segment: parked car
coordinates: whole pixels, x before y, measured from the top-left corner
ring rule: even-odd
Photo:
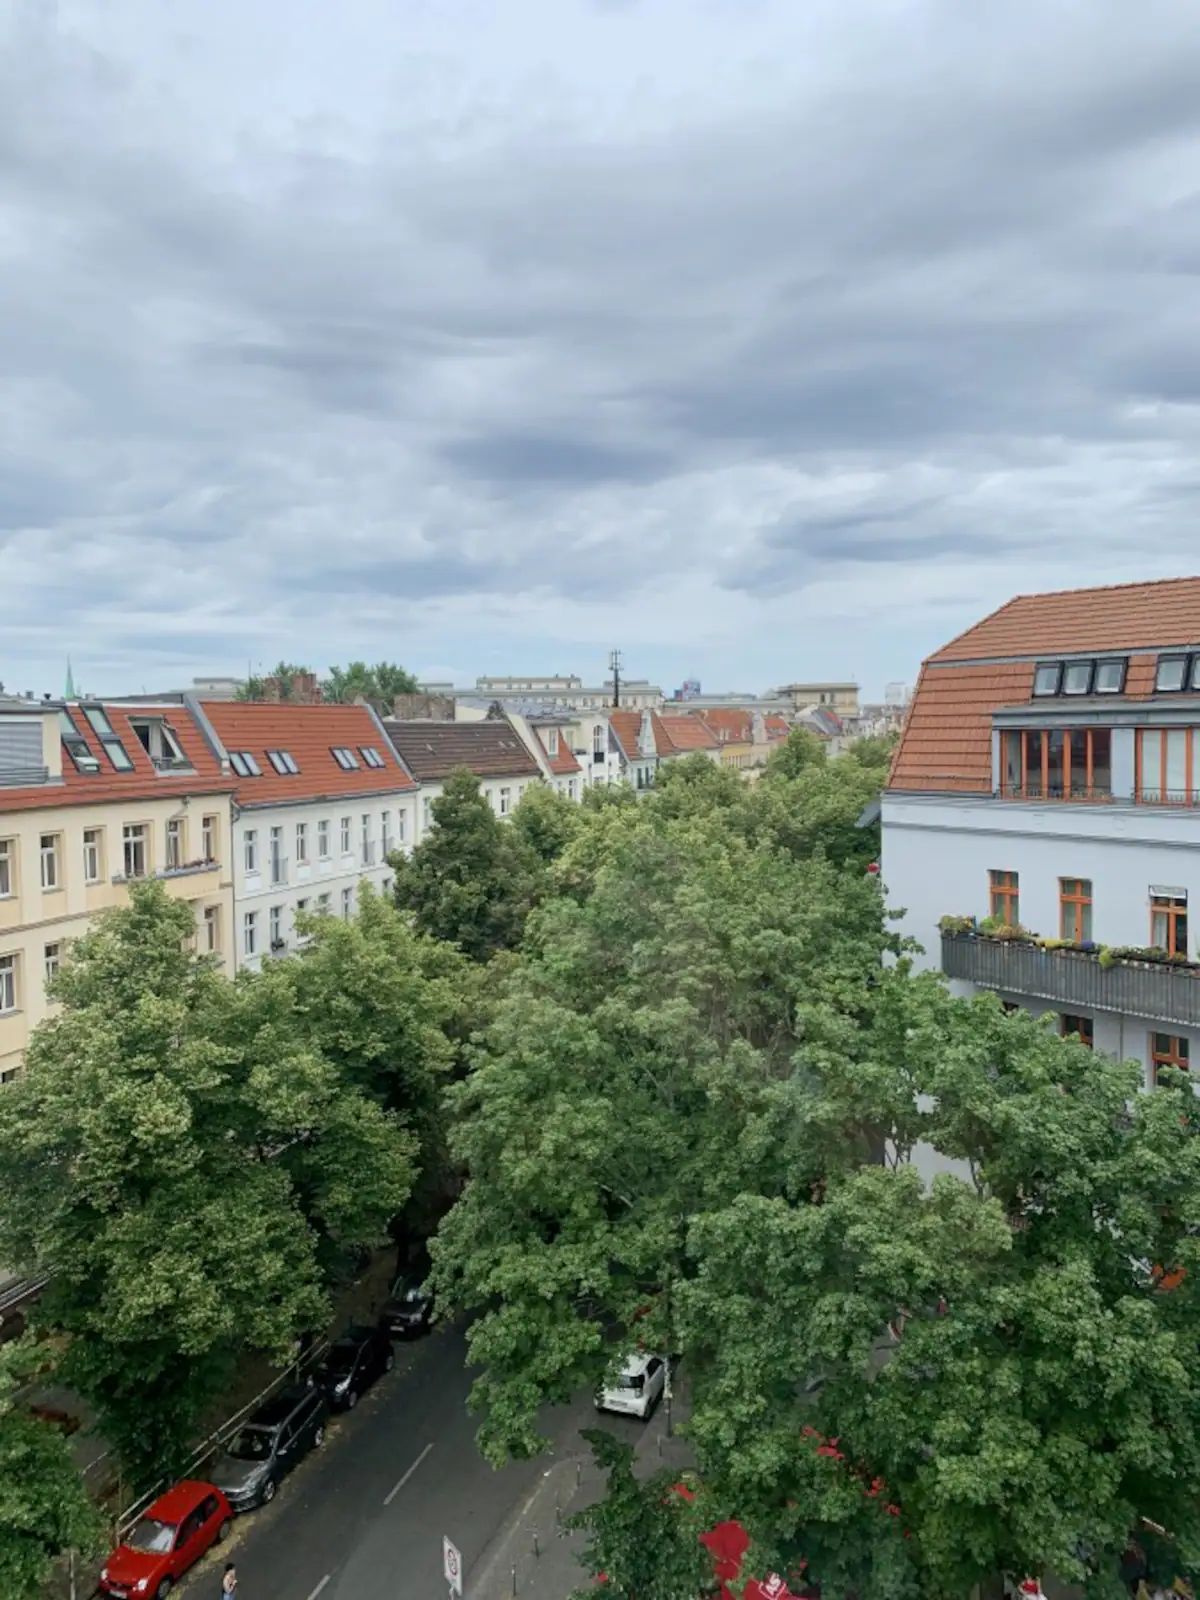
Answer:
[[[626,1357],[616,1383],[602,1388],[596,1395],[596,1409],[631,1415],[644,1419],[650,1416],[665,1388],[666,1366],[664,1359],[659,1355],[637,1350]]]
[[[163,1600],[178,1580],[215,1543],[225,1538],[232,1518],[232,1509],[224,1493],[212,1483],[186,1479],[174,1486],[149,1506],[108,1557],[100,1576],[100,1593],[118,1600]]]
[[[380,1325],[391,1337],[409,1337],[427,1333],[432,1323],[433,1298],[422,1288],[422,1279],[410,1272],[397,1276],[380,1314]]]
[[[324,1440],[328,1405],[324,1394],[315,1387],[289,1386],[274,1394],[240,1427],[214,1465],[212,1476],[235,1511],[242,1512],[272,1501],[282,1478],[312,1449],[319,1448]]]
[[[335,1408],[349,1410],[354,1408],[362,1394],[383,1374],[392,1370],[395,1359],[388,1331],[380,1327],[352,1327],[341,1337],[333,1342],[314,1374],[314,1382]]]

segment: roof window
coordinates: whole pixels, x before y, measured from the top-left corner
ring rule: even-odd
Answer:
[[[386,764],[378,749],[370,746],[366,747],[359,747],[359,751],[366,766],[371,768],[382,769]]]
[[[1062,670],[1061,662],[1047,662],[1038,664],[1035,670],[1033,693],[1038,697],[1058,695]]]
[[[330,747],[336,763],[344,770],[357,770],[359,765],[358,760],[352,749],[345,747]]]
[[[1064,664],[1062,673],[1061,694],[1070,696],[1087,695],[1091,690],[1094,667],[1094,662],[1089,661],[1072,661]]]
[[[1040,661],[1035,667],[1033,697],[1083,697],[1091,695],[1120,694],[1124,690],[1127,661],[1124,657]]]
[[[230,763],[235,773],[241,777],[260,776],[261,770],[253,753],[246,751],[229,751],[229,757]]]
[[[100,761],[91,751],[66,710],[59,710],[58,717],[62,741],[76,769],[81,773],[92,775],[98,774],[101,769]]]
[[[1126,663],[1124,658],[1098,660],[1095,665],[1095,675],[1092,689],[1095,694],[1119,694],[1123,692],[1125,679]]]
[[[1189,656],[1182,654],[1173,654],[1158,656],[1155,684],[1156,691],[1165,692],[1173,692],[1183,690],[1187,683],[1188,678]]]
[[[92,729],[98,737],[114,769],[120,772],[134,771],[134,763],[112,726],[103,707],[98,704],[83,705],[84,715]]]
[[[298,767],[290,753],[284,750],[269,749],[266,753],[275,771],[283,775],[296,775],[299,771]]]

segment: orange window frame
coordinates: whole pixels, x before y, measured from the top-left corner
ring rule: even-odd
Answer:
[[[1094,1019],[1085,1015],[1075,1014],[1062,1014],[1060,1021],[1060,1032],[1063,1037],[1077,1035],[1081,1042],[1089,1048],[1094,1048]],[[1068,1026],[1073,1023],[1079,1026]]]
[[[990,914],[1010,926],[1016,926],[1019,921],[1019,875],[1016,871],[992,869],[989,875],[990,903]]]
[[[1029,740],[1031,734],[1039,735],[1041,747],[1036,776],[1040,781],[1039,798],[1072,798],[1073,780],[1077,771],[1083,774],[1082,796],[1091,796],[1094,783],[1094,732],[1112,730],[1039,728],[1020,730],[1020,782],[1022,795],[1028,795],[1030,778]],[[1048,794],[1049,776],[1050,735],[1061,731],[1063,739],[1062,770],[1062,794],[1055,797]]]
[[[1151,1058],[1154,1079],[1157,1084],[1159,1067],[1176,1067],[1186,1072],[1190,1070],[1188,1042],[1185,1037],[1151,1033]],[[1164,1046],[1160,1048],[1158,1040],[1166,1041]]]
[[[1185,899],[1180,905],[1173,898],[1162,896],[1151,896],[1150,911],[1150,941],[1152,946],[1156,945],[1154,924],[1158,916],[1165,917],[1167,925],[1167,938],[1164,946],[1168,954],[1188,956],[1188,936],[1187,932],[1188,904]],[[1182,921],[1184,928],[1182,942],[1179,937],[1179,925]]]
[[[1060,920],[1060,938],[1080,942],[1091,935],[1084,932],[1084,912],[1093,906],[1091,881],[1074,878],[1059,878]],[[1068,891],[1067,884],[1080,886]]]
[[[1167,789],[1168,742],[1165,736],[1168,732],[1181,731],[1173,728],[1138,729],[1135,744],[1135,796],[1140,801],[1146,800],[1144,740],[1147,734],[1161,734],[1158,762],[1158,782],[1150,781],[1149,788],[1156,793],[1150,803],[1166,804]],[[1182,730],[1185,734],[1185,788],[1182,803],[1188,803],[1195,790],[1195,768],[1196,729],[1188,728]]]

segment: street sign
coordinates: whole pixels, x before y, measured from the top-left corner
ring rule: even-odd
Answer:
[[[460,1553],[454,1544],[444,1535],[443,1540],[443,1565],[444,1575],[451,1594],[461,1597],[463,1592],[462,1575],[462,1562]]]

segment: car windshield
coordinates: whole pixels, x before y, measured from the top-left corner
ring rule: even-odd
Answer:
[[[275,1436],[273,1430],[255,1426],[248,1426],[241,1429],[228,1446],[228,1454],[237,1460],[252,1461],[265,1460],[270,1456]]]
[[[393,1297],[398,1301],[411,1304],[423,1299],[419,1283],[407,1280],[399,1280],[393,1289]]]
[[[177,1529],[175,1525],[163,1522],[151,1517],[142,1517],[134,1526],[127,1535],[124,1542],[131,1548],[138,1551],[152,1553],[167,1553],[172,1549]]]
[[[324,1364],[329,1372],[340,1373],[350,1370],[353,1366],[359,1349],[355,1344],[336,1344],[329,1350]]]

